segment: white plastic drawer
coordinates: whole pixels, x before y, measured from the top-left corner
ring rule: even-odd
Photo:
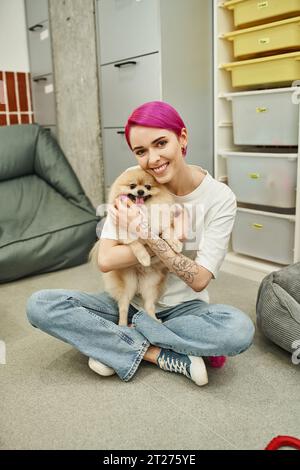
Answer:
[[[293,217],[246,209],[238,208],[232,235],[232,247],[235,252],[285,265],[293,263],[295,223]]]
[[[120,128],[118,129],[103,129],[102,133],[103,139],[103,152],[104,166],[105,186],[109,187],[119,175],[129,167],[136,164],[136,160],[127,143],[125,137],[124,128]]]
[[[103,127],[124,127],[129,116],[135,108],[145,102],[161,99],[160,74],[160,54],[150,54],[150,55],[112,64],[101,66],[101,95]]]
[[[237,145],[255,145],[278,146],[298,146],[299,98],[295,98],[296,88],[281,88],[279,89],[263,90],[251,92],[230,93],[224,95],[227,99],[232,101],[233,129],[234,143]]]
[[[227,163],[228,184],[236,195],[238,202],[270,206],[289,209],[296,207],[297,166],[297,154],[280,154],[231,152],[223,152],[222,155],[226,157]]]
[[[50,73],[52,73],[52,62],[51,47],[49,26],[49,22],[46,21],[39,24],[40,27],[32,31],[28,31],[29,50],[30,58],[30,65],[31,75],[34,76]]]
[[[53,83],[53,75],[46,75],[44,76],[36,77],[32,79],[32,85],[33,107],[35,122],[42,125],[56,125],[56,112],[55,97]]]
[[[159,4],[158,0],[144,0],[140,1],[134,0],[97,0],[99,30],[101,35],[100,44],[100,58],[101,64],[112,62],[141,55],[146,54],[160,50],[159,21]]]

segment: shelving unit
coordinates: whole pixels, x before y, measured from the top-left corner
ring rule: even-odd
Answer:
[[[233,128],[231,103],[225,98],[225,94],[239,92],[243,90],[232,87],[230,73],[225,70],[220,68],[220,65],[235,61],[233,54],[233,44],[221,36],[235,30],[232,12],[223,7],[224,1],[220,0],[214,0],[214,106],[214,160],[215,178],[221,181],[227,181],[227,169],[226,160],[221,154],[225,152],[256,152],[255,148],[235,145],[233,139]],[[232,244],[230,244],[228,253],[223,264],[223,269],[228,272],[239,275],[254,280],[259,281],[266,275],[274,270],[281,269],[283,265],[236,253],[232,249]],[[300,169],[299,144],[298,148],[290,149],[282,149],[282,153],[292,152],[298,154],[297,173],[296,212],[290,215],[283,215],[295,223],[294,250],[294,262],[300,261]],[[273,152],[275,149],[263,149],[264,152]],[[270,243],[272,243],[272,234],[270,234]],[[298,136],[298,143],[300,138],[300,130]],[[269,86],[267,88],[273,88]]]

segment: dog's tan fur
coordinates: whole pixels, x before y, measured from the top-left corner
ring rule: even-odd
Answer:
[[[106,291],[118,302],[119,312],[119,325],[127,325],[128,321],[128,311],[130,303],[135,294],[140,294],[144,303],[144,308],[147,313],[155,318],[155,303],[163,293],[168,272],[167,268],[156,256],[151,259],[149,254],[144,245],[145,243],[142,239],[136,240],[119,240],[120,244],[129,244],[140,264],[135,265],[128,268],[115,270],[103,273],[103,278]],[[167,204],[172,206],[174,201],[172,196],[163,185],[159,184],[154,178],[141,169],[132,169],[124,172],[116,179],[111,188],[108,202],[113,205],[115,201],[120,195],[136,195],[137,189],[143,189],[149,197],[144,203],[148,207],[152,204]],[[175,238],[174,229],[174,215],[175,211],[173,206],[171,213],[171,226],[165,227],[161,216],[159,220],[159,234],[178,254],[182,249],[182,243]],[[100,240],[98,240],[94,246],[90,253],[89,258],[97,262]],[[131,184],[138,185],[133,190],[129,188]],[[147,190],[144,185],[151,185],[151,189]]]

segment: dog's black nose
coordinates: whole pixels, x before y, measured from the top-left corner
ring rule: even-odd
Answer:
[[[143,196],[144,194],[144,190],[138,190],[137,192],[138,196]]]

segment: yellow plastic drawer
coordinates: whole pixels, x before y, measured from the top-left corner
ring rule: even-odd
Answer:
[[[232,86],[242,88],[250,88],[265,85],[282,86],[289,85],[294,81],[300,79],[300,51],[291,53],[276,55],[255,59],[234,62],[220,65],[221,68],[231,72]]]
[[[234,55],[235,58],[246,58],[264,55],[282,51],[300,50],[300,15],[298,17],[271,23],[228,33],[223,35],[222,37],[232,42]]]
[[[300,0],[231,0],[224,3],[223,6],[233,11],[234,17],[234,25],[238,28],[247,25],[261,24],[278,19],[282,19],[300,15]]]

